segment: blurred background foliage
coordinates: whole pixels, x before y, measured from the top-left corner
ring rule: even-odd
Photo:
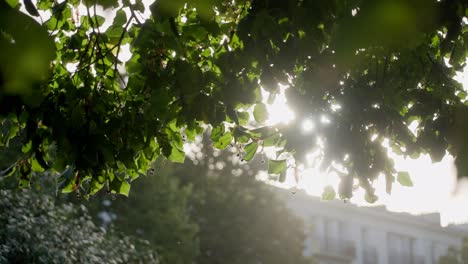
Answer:
[[[255,179],[255,174],[263,164],[258,160],[252,161],[258,166],[245,166],[227,159],[230,155],[214,154],[210,146],[206,144],[203,150],[203,158],[199,160],[195,159],[196,165],[189,159],[182,165],[156,162],[154,174],[142,178],[132,186],[133,190],[128,198],[117,196],[114,200],[104,195],[91,198],[92,211],[97,215],[103,212],[114,217],[104,219],[130,235],[136,235],[148,240],[154,245],[160,256],[161,263],[313,263],[312,259],[303,256],[304,243],[305,237],[302,223],[286,206],[284,202],[277,197],[272,188]]]
[[[248,165],[237,159],[232,160],[231,154],[215,151],[208,145],[201,145],[201,159],[188,160],[183,164],[175,164],[158,159],[147,174],[133,185],[133,190],[128,197],[102,193],[85,201],[81,196],[58,194],[54,177],[43,173],[33,173],[31,189],[16,191],[5,190],[2,194],[3,229],[0,238],[4,242],[0,254],[7,263],[25,263],[33,261],[40,263],[66,263],[70,262],[103,263],[190,263],[283,263],[291,261],[295,263],[313,263],[314,259],[303,257],[305,238],[303,224],[275,194],[273,188],[256,179],[255,174],[267,165],[260,157]],[[0,188],[7,189],[14,187],[17,180],[8,176],[0,181]]]
[[[468,237],[463,240],[462,248],[458,249],[454,248],[449,248],[447,254],[439,258],[439,264],[459,264],[468,263]]]
[[[158,255],[148,242],[136,237],[126,236],[111,228],[105,230],[99,227],[93,222],[89,213],[85,207],[68,203],[57,204],[53,196],[44,191],[24,190],[18,191],[0,190],[0,209],[2,213],[0,217],[0,263],[122,263],[158,263]]]

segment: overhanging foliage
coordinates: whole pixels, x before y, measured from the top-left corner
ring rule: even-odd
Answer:
[[[468,175],[468,116],[465,90],[452,77],[465,66],[468,38],[466,23],[467,2],[460,0],[414,0],[341,1],[295,0],[282,1],[252,0],[226,1],[160,0],[151,5],[149,19],[142,19],[145,7],[141,1],[87,0],[66,0],[60,3],[46,0],[38,0],[36,7],[28,0],[23,3],[31,16],[38,16],[45,11],[52,15],[41,25],[17,10],[20,4],[14,0],[0,2],[0,48],[4,51],[0,55],[0,103],[2,152],[16,146],[23,154],[6,166],[3,175],[15,174],[26,186],[32,171],[53,170],[60,172],[60,188],[64,191],[79,191],[91,195],[105,186],[109,191],[128,194],[131,181],[144,174],[151,160],[161,154],[176,162],[184,162],[183,142],[203,133],[203,123],[213,126],[213,146],[223,149],[231,145],[239,149],[245,160],[250,160],[267,143],[294,154],[297,164],[301,163],[308,151],[315,148],[321,154],[319,162],[324,169],[334,169],[341,164],[342,183],[339,192],[342,198],[351,197],[354,177],[372,198],[371,181],[382,174],[386,176],[388,193],[397,173],[381,142],[387,138],[395,152],[414,157],[427,152],[434,161],[440,161],[447,152],[455,156],[459,177]],[[260,87],[269,92],[272,100],[280,90],[280,84],[290,86],[286,91],[287,98],[296,115],[297,125],[270,127],[263,124],[266,118]],[[96,14],[96,5],[117,10],[110,27],[103,26],[106,19]],[[303,118],[311,118],[318,124],[313,134],[303,135],[299,130]],[[284,174],[286,167],[273,160],[270,172]],[[119,55],[128,43],[132,57],[124,63]],[[415,135],[407,128],[412,121],[419,122]],[[323,115],[331,122],[320,122]],[[248,110],[254,110],[251,118]]]

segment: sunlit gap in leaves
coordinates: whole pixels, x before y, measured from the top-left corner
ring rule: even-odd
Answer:
[[[83,22],[84,17],[97,15],[105,19],[102,25],[97,30],[104,33],[112,24],[117,12],[121,9],[122,6],[121,1],[119,7],[115,8],[109,8],[105,9],[101,6],[98,5],[88,8],[81,2],[74,10],[72,14],[72,18],[75,25],[78,26]],[[143,12],[135,12],[137,17],[140,22],[143,22],[150,17],[151,13],[149,6],[155,2],[154,0],[143,0],[142,2],[145,8]],[[120,46],[118,57],[120,62],[125,63],[131,59],[130,44],[127,43]],[[39,23],[43,23],[43,21],[48,21],[52,15],[50,10],[38,10],[39,14],[39,17],[31,17]],[[67,63],[66,68],[71,74],[77,71],[78,62],[74,63]],[[129,8],[123,8],[127,18],[131,17],[131,12]],[[119,72],[123,73],[125,70],[124,64],[119,64],[117,68]],[[20,9],[23,13],[28,14],[23,4]],[[71,31],[69,32],[62,32],[66,35],[71,35],[75,33]],[[132,21],[129,28],[137,22]],[[135,4],[135,0],[130,0],[131,4]],[[88,34],[92,33],[93,29],[89,29]],[[127,77],[125,77],[123,82],[127,83]],[[66,0],[59,0],[58,3],[64,2]],[[91,66],[93,70],[93,66]]]
[[[261,88],[263,101],[265,103],[268,113],[268,119],[266,122],[267,125],[271,126],[282,123],[286,124],[295,119],[294,112],[289,108],[287,104],[287,100],[285,96],[285,91],[289,86],[280,85],[280,92],[276,96],[272,103],[268,103],[269,99],[270,93]]]
[[[338,174],[334,173],[326,173],[320,170],[318,166],[314,166],[310,163],[303,165],[299,165],[296,169],[294,159],[292,157],[280,157],[288,159],[288,167],[286,179],[283,183],[273,180],[268,183],[281,188],[292,188],[293,192],[298,189],[303,189],[309,194],[317,196],[321,196],[325,187],[331,186],[337,190],[340,180]],[[289,86],[280,85],[280,91],[272,102],[268,102],[270,93],[262,89],[262,97],[267,109],[269,117],[266,124],[271,126],[281,124],[287,124],[295,119],[295,113],[288,107],[287,100],[285,96],[285,91]],[[301,133],[306,134],[312,134],[317,125],[326,124],[332,122],[325,116],[320,116],[320,124],[316,124],[312,119],[305,119],[301,120]],[[267,172],[261,172],[258,176],[259,179],[267,180],[269,178]],[[272,156],[275,150],[264,149],[266,156]],[[341,110],[341,105],[335,104],[331,106],[333,111]],[[315,158],[318,158],[319,153],[315,153]],[[311,153],[311,159],[314,154]]]
[[[456,179],[456,171],[453,157],[447,154],[440,162],[434,164],[428,154],[422,154],[418,157],[406,157],[396,154],[390,147],[389,140],[385,139],[382,144],[387,148],[388,155],[395,161],[395,170],[408,172],[413,183],[413,187],[405,187],[394,181],[391,195],[386,194],[386,184],[383,174],[372,183],[379,200],[373,204],[366,203],[365,192],[358,184],[356,179],[354,183],[353,198],[349,201],[360,206],[370,206],[385,205],[388,210],[398,212],[408,212],[414,214],[441,212],[441,224],[445,226],[451,223],[462,223],[468,221],[468,212],[464,209],[468,200],[468,181],[462,179],[457,186]],[[338,174],[334,172],[327,173],[320,170],[314,162],[321,157],[319,151],[312,151],[306,156],[307,163],[303,166],[298,166],[297,170],[288,169],[285,182],[271,181],[272,185],[284,188],[291,188],[293,192],[297,189],[304,189],[309,195],[322,196],[325,187],[330,186],[337,190],[341,179]],[[294,120],[293,114],[289,112],[284,95],[280,95],[273,105],[266,105],[271,116],[269,124],[278,124],[285,120]],[[302,133],[313,133],[314,128],[319,124],[306,119],[301,121]],[[464,84],[464,90],[468,92],[468,67],[462,72],[458,73],[455,79]],[[414,120],[407,126],[414,135],[418,134],[419,120]],[[341,105],[335,104],[330,107],[333,112],[342,110]],[[325,116],[320,117],[320,123],[328,123],[331,121]],[[265,172],[258,177],[265,179],[269,177]],[[377,140],[377,135],[372,135],[371,140]],[[299,182],[297,182],[297,174],[299,174]],[[268,95],[264,94],[265,102]],[[409,104],[408,109],[413,106]]]
[[[462,179],[457,185],[456,178],[456,170],[454,164],[454,158],[450,155],[446,154],[442,161],[434,164],[428,154],[422,154],[418,157],[406,157],[397,154],[390,148],[388,138],[382,143],[387,149],[388,154],[395,162],[395,169],[398,171],[406,171],[410,174],[414,187],[403,187],[398,182],[394,182],[391,195],[388,195],[385,190],[386,183],[384,177],[380,177],[372,184],[376,189],[376,194],[379,198],[375,205],[385,205],[389,210],[399,212],[407,212],[415,214],[437,212],[441,212],[441,224],[445,226],[451,223],[463,223],[468,221],[468,213],[465,209],[468,201],[468,180]],[[468,67],[462,72],[457,73],[455,79],[463,84],[465,92],[468,87]],[[364,199],[364,190],[358,189],[354,194],[352,202],[362,205],[368,205]],[[419,133],[418,128],[420,121],[414,120],[408,126],[409,130],[415,135]],[[408,109],[412,106],[408,104]]]
[[[297,189],[305,189],[308,194],[320,196],[326,186],[332,186],[336,189],[339,184],[339,176],[335,173],[327,173],[321,172],[317,166],[305,166],[301,165],[294,169],[294,159],[292,157],[282,157],[288,159],[288,167],[286,179],[283,183],[274,180],[268,182],[272,185],[282,188],[292,188],[293,192]],[[269,116],[266,124],[271,126],[281,124],[287,124],[295,119],[295,113],[288,107],[287,100],[285,96],[285,90],[289,88],[286,86],[280,85],[280,91],[272,102],[268,103],[269,99],[270,93],[262,89],[262,97],[268,111]],[[305,119],[300,121],[301,123],[301,132],[305,134],[312,134],[317,124],[316,124],[310,119]],[[267,180],[269,178],[267,172],[260,172],[258,176],[259,179]],[[330,123],[330,120],[325,116],[321,116],[320,123],[325,124]],[[335,111],[342,108],[340,105],[333,105],[333,110]],[[265,148],[265,155],[270,156],[270,152],[274,153],[274,150],[270,151]]]

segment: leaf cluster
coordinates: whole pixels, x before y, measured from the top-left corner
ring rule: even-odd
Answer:
[[[51,12],[51,17],[41,25],[17,10],[19,3],[12,0],[0,5],[0,47],[8,52],[0,54],[0,112],[2,127],[0,141],[7,149],[16,138],[22,145],[20,158],[3,166],[5,175],[15,174],[27,186],[31,171],[52,170],[60,173],[60,188],[66,192],[93,194],[104,188],[109,192],[127,195],[132,181],[145,174],[150,161],[161,155],[177,163],[185,161],[184,143],[201,134],[207,125],[211,125],[213,145],[220,150],[232,145],[247,161],[270,145],[279,150],[271,163],[270,173],[283,175],[286,169],[279,156],[284,152],[293,153],[297,165],[305,164],[305,154],[312,149],[321,153],[317,162],[324,170],[333,171],[338,167],[343,178],[339,193],[342,198],[352,197],[353,178],[374,198],[372,181],[384,174],[389,192],[396,177],[404,184],[411,185],[395,169],[382,142],[388,142],[394,152],[411,157],[426,153],[437,163],[448,153],[455,157],[459,177],[468,175],[467,111],[466,92],[452,77],[465,66],[468,37],[466,26],[467,1],[389,1],[327,1],[299,0],[277,1],[261,0],[228,2],[217,0],[204,1],[158,0],[147,9],[142,2],[103,0],[94,2],[84,1],[87,14],[78,14],[79,1],[69,0],[60,3],[41,0],[34,7],[24,2],[30,15],[37,16],[35,10]],[[286,96],[296,115],[297,122],[287,126],[267,127],[264,122],[269,119],[261,95],[262,88],[270,93],[270,102],[279,94],[281,85],[287,85]],[[300,122],[307,117],[318,125],[312,134],[300,133]],[[115,10],[114,18],[99,16],[96,5]],[[131,56],[127,61],[120,55],[127,46]],[[418,125],[415,134],[407,127],[414,122]],[[152,15],[146,19],[142,16],[146,10]]]

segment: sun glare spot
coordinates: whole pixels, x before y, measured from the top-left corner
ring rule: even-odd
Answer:
[[[331,122],[331,120],[324,115],[322,115],[320,119],[320,122],[323,124],[330,124]]]
[[[65,67],[70,73],[74,73],[77,70],[78,66],[79,63],[67,63]]]
[[[273,102],[270,105],[268,102],[269,93],[262,89],[262,93],[263,101],[266,105],[269,116],[267,122],[268,125],[273,125],[277,124],[282,123],[286,124],[295,119],[294,112],[288,107],[287,102],[284,91],[289,87],[280,85],[280,92],[276,96]]]
[[[341,109],[342,108],[341,105],[337,104],[331,104],[331,110],[335,112]]]
[[[313,120],[308,119],[304,119],[306,120],[303,120],[301,127],[302,128],[302,132],[306,134],[307,134],[313,131],[315,127],[315,124],[311,121]]]
[[[428,154],[423,154],[417,159],[395,154],[390,147],[390,142],[389,138],[383,138],[381,144],[387,151],[387,155],[394,161],[396,172],[404,171],[409,173],[414,184],[411,188],[403,186],[396,181],[392,185],[391,196],[386,192],[387,188],[385,176],[381,175],[371,183],[378,198],[377,202],[370,204],[366,201],[365,190],[361,187],[354,189],[351,203],[361,206],[372,206],[385,205],[388,210],[398,212],[408,212],[414,214],[441,212],[441,224],[445,226],[450,223],[460,223],[468,221],[468,215],[465,211],[461,210],[468,200],[468,180],[459,185],[460,190],[456,193],[456,170],[454,164],[454,158],[446,154],[441,162],[433,163]],[[321,196],[325,187],[331,185],[337,190],[340,180],[339,175],[319,170],[317,162],[320,162],[321,150],[311,151],[305,155],[306,164],[304,169],[299,170],[301,177],[300,183],[295,183],[293,175],[289,171],[285,182],[281,184],[277,182],[272,184],[284,188],[291,188],[295,187],[305,190],[309,195]],[[267,106],[273,120],[278,123],[288,119],[283,111],[287,108],[285,97],[281,95],[276,98],[274,104]],[[454,79],[462,83],[465,91],[468,91],[468,67],[458,73]],[[409,129],[416,137],[420,123],[420,120],[414,120],[407,125]],[[302,132],[313,130],[315,124],[310,120],[302,120]],[[342,110],[342,106],[337,102],[331,104],[330,111],[335,112]],[[380,139],[381,135],[373,133],[369,139],[374,142]],[[319,138],[317,144],[318,149],[324,149],[324,141]],[[319,120],[320,126],[326,119],[322,115]],[[342,160],[347,161],[351,158],[347,153]],[[382,107],[378,103],[371,106],[377,108]],[[412,107],[414,103],[407,104],[408,109]],[[359,186],[355,179],[354,186]],[[422,84],[418,84],[418,88],[422,88]],[[394,60],[399,59],[394,56]]]
[[[420,122],[416,120],[415,120],[411,122],[408,127],[409,129],[413,134],[413,135],[417,136],[417,129],[419,125]]]
[[[463,71],[464,72],[457,72],[457,73],[454,79],[459,82],[463,84],[463,89],[464,91],[468,91],[468,67],[465,67]]]

